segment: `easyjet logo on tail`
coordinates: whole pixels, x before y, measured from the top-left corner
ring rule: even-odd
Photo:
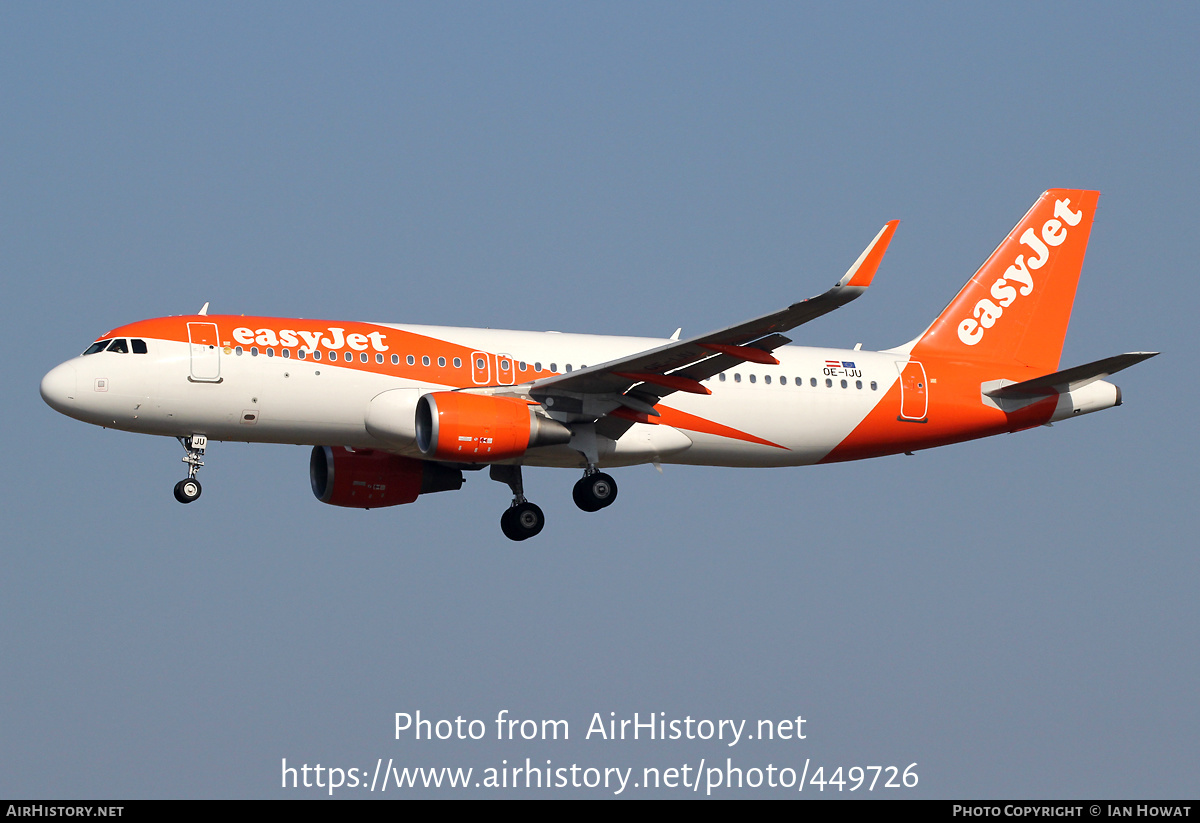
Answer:
[[[1069,198],[1055,201],[1054,217],[1045,221],[1039,234],[1031,227],[1027,228],[1018,239],[1021,244],[1028,247],[1033,256],[1029,258],[1024,254],[1017,255],[1002,277],[995,280],[990,289],[990,299],[986,297],[977,301],[972,311],[972,316],[961,320],[957,329],[959,339],[968,346],[974,346],[982,340],[986,332],[1003,316],[1004,310],[1020,297],[1028,297],[1034,289],[1034,272],[1040,269],[1050,260],[1051,248],[1060,246],[1067,238],[1069,228],[1077,226],[1083,218],[1083,210],[1072,211]]]

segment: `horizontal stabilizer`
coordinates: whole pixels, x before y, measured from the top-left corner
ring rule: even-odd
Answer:
[[[1076,390],[1095,381],[1100,380],[1152,357],[1159,352],[1135,352],[1122,354],[1063,370],[1025,381],[988,390],[983,393],[994,398],[1024,398],[1065,393]]]

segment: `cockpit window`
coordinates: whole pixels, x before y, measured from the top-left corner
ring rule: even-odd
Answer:
[[[146,342],[141,339],[133,339],[117,338],[115,339],[107,339],[95,342],[84,351],[82,355],[90,355],[105,351],[124,354],[131,351],[136,354],[148,354],[148,348]]]

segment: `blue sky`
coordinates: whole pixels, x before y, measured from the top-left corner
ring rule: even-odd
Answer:
[[[920,783],[904,797],[1195,797],[1200,680],[1194,502],[1196,375],[1197,21],[1192,7],[1044,5],[518,4],[3,5],[0,20],[0,252],[4,268],[5,548],[0,637],[0,794],[47,797],[296,797],[320,793],[280,790],[280,761],[362,768],[383,761],[483,768],[528,757],[591,766],[668,766],[730,756],[741,765],[919,765]],[[1064,366],[1140,349],[1164,354],[1120,376],[1124,407],[1048,428],[903,457],[803,470],[623,469],[617,505],[587,516],[570,504],[571,471],[529,470],[526,485],[549,519],[539,539],[511,545],[496,527],[507,491],[475,474],[463,490],[387,511],[341,511],[311,498],[305,448],[216,443],[207,456],[204,499],[184,509],[170,497],[182,454],[173,441],[96,429],[54,414],[36,393],[41,375],[108,329],[141,318],[195,311],[206,300],[219,312],[662,336],[721,327],[825,290],[887,219],[903,221],[868,296],[799,330],[798,344],[887,347],[911,338],[931,320],[1042,191],[1055,186],[1103,192],[1063,357]],[[594,712],[745,719],[806,717],[805,742],[584,741]],[[394,740],[393,714],[419,710],[430,718],[567,718],[571,741],[528,743]]]

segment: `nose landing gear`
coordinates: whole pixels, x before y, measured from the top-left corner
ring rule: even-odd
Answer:
[[[207,440],[205,435],[195,434],[189,437],[181,437],[177,438],[187,453],[181,461],[188,465],[188,477],[178,482],[174,488],[174,495],[177,501],[186,504],[198,499],[202,491],[202,486],[196,478],[197,471],[204,465],[202,458],[206,448]]]

